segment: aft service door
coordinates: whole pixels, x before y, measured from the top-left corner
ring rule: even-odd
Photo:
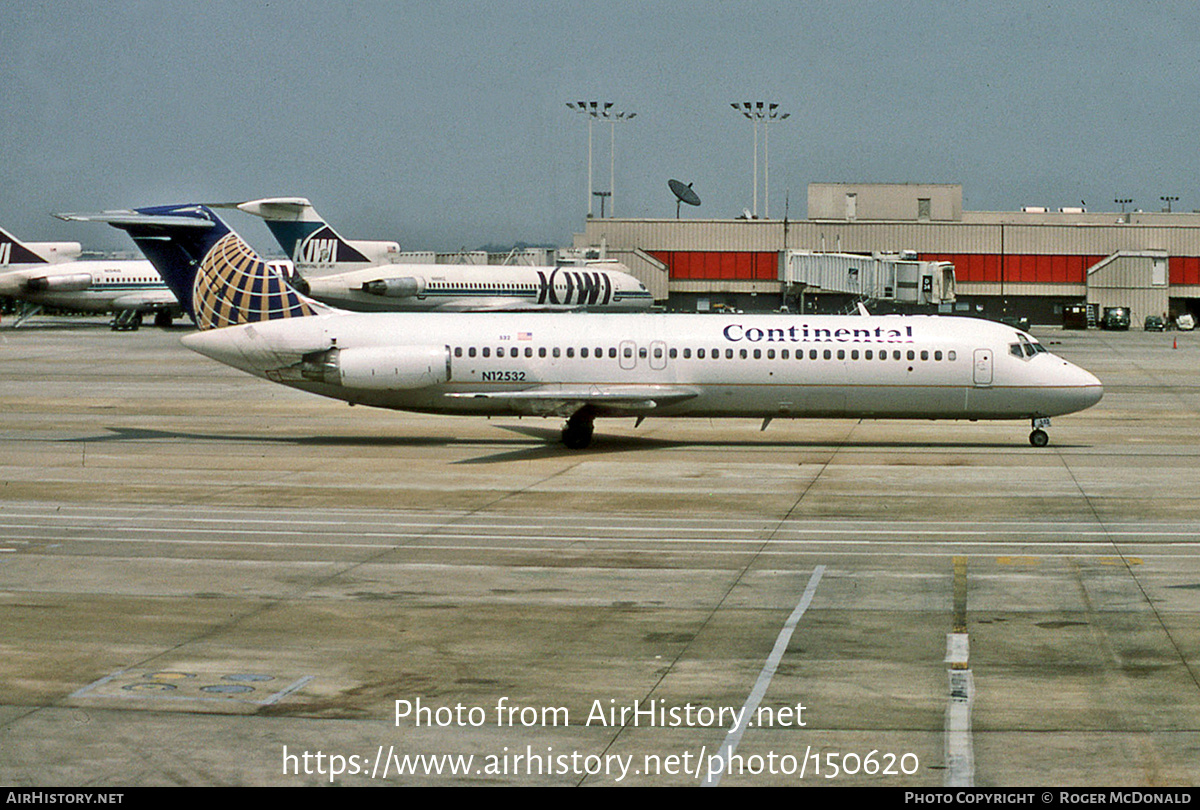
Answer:
[[[655,370],[662,370],[666,368],[667,362],[667,349],[664,341],[653,341],[650,346],[649,361],[650,367]]]
[[[978,387],[986,387],[991,385],[993,380],[993,355],[991,349],[977,349],[974,353],[974,384]]]

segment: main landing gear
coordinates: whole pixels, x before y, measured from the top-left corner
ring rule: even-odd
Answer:
[[[583,449],[589,446],[593,437],[595,412],[593,408],[586,406],[571,415],[562,430],[561,441],[569,449]]]
[[[127,309],[116,312],[114,318],[110,324],[111,329],[115,331],[134,331],[138,330],[142,322],[142,312],[135,310]]]
[[[1049,442],[1049,438],[1048,433],[1043,429],[1050,426],[1050,420],[1047,418],[1034,418],[1032,422],[1033,429],[1029,436],[1029,440],[1032,446],[1041,448],[1047,446]]]

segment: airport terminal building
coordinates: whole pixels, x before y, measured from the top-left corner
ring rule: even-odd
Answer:
[[[609,257],[622,261],[669,310],[690,310],[731,307],[757,312],[803,306],[805,311],[840,312],[857,299],[871,299],[873,309],[969,313],[991,318],[1026,317],[1033,323],[1062,324],[1064,309],[1077,304],[1130,307],[1135,326],[1148,315],[1200,314],[1200,213],[1130,212],[1091,213],[1083,208],[1026,208],[1018,212],[972,212],[962,210],[962,185],[815,183],[808,187],[808,219],[590,219],[573,244],[578,248],[603,248]],[[828,268],[805,256],[824,253],[869,255],[890,254],[925,263],[953,264],[953,278],[940,295],[904,301],[898,288],[863,293],[860,280],[830,281]],[[796,272],[797,261],[813,268],[810,278]]]

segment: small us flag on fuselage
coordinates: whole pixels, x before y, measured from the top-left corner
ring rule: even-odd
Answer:
[[[521,331],[517,333],[517,340],[532,340],[532,332]]]

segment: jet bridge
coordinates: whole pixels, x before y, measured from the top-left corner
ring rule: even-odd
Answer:
[[[835,253],[790,250],[780,253],[780,279],[787,295],[815,293],[848,294],[864,299],[894,301],[898,303],[918,305],[934,305],[955,301],[955,267],[947,262],[921,261],[912,252],[861,254]]]

